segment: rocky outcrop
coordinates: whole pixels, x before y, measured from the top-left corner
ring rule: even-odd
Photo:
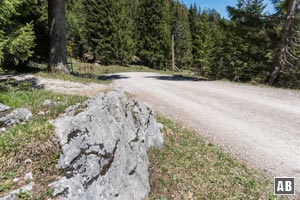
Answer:
[[[2,104],[0,104],[0,128],[5,127],[10,127],[16,124],[17,124],[28,121],[33,115],[32,114],[28,109],[23,108],[19,108],[12,110],[9,107]]]
[[[149,179],[147,150],[151,147],[162,147],[163,143],[163,139],[158,125],[151,109],[146,105],[134,100],[128,100],[122,92],[111,92],[96,96],[84,103],[68,108],[66,114],[53,122],[60,143],[61,153],[58,165],[65,173],[58,181],[49,185],[55,189],[54,196],[58,196],[61,199],[84,200],[116,199],[125,200],[144,199],[150,191]]]

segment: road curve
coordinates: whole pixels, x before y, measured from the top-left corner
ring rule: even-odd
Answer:
[[[152,105],[157,111],[182,124],[197,131],[203,136],[226,151],[249,164],[253,167],[263,171],[270,176],[293,176],[300,180],[300,91],[287,90],[274,88],[233,83],[221,81],[198,81],[174,78],[164,75],[149,73],[121,73],[118,80],[114,82],[115,85],[135,94],[141,99]]]

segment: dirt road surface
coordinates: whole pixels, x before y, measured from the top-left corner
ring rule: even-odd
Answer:
[[[298,182],[297,184],[300,188],[300,91],[295,91],[243,84],[232,83],[221,81],[197,81],[174,78],[168,76],[149,73],[123,73],[119,74],[128,78],[116,80],[114,84],[136,95],[141,99],[149,103],[159,112],[182,124],[187,127],[195,130],[211,142],[219,146],[226,151],[255,168],[261,170],[271,177],[274,176],[289,176],[296,177]]]

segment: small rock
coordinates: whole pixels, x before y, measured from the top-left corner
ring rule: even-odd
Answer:
[[[2,112],[10,109],[11,108],[1,103],[0,104],[0,112]]]
[[[164,128],[164,125],[160,123],[158,123],[158,126],[161,132]]]
[[[27,109],[23,108],[19,108],[12,111],[12,112],[8,114],[3,117],[0,118],[0,126],[8,126],[8,127],[12,126],[16,124],[20,124],[20,123],[28,121],[33,116],[31,112]]]
[[[46,107],[50,107],[55,105],[55,102],[51,100],[45,100],[42,105]]]
[[[17,183],[19,180],[19,178],[14,178],[13,181],[15,183]]]
[[[33,177],[32,172],[27,173],[24,177],[24,180],[27,181],[33,180]]]
[[[32,160],[31,159],[27,159],[23,162],[26,164],[32,164]]]
[[[6,128],[4,127],[2,128],[0,128],[0,134],[2,132],[6,132]]]
[[[42,111],[39,111],[38,115],[44,116],[46,113]]]
[[[13,200],[17,199],[17,195],[21,193],[21,192],[25,192],[32,191],[33,188],[35,184],[33,183],[35,182],[31,182],[31,183],[13,191],[4,196],[0,198],[0,200]]]

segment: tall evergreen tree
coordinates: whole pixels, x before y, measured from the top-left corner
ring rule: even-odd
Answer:
[[[88,13],[86,22],[87,30],[87,35],[89,44],[94,55],[94,59],[99,59],[101,63],[106,64],[125,64],[130,62],[134,54],[133,30],[133,26],[132,21],[129,17],[128,1],[124,0],[121,0],[117,2],[112,0],[88,0],[85,5]]]
[[[229,11],[236,38],[236,44],[233,44],[236,50],[237,60],[232,60],[234,66],[235,76],[235,80],[245,81],[249,81],[255,77],[262,77],[264,80],[268,71],[268,67],[272,61],[272,55],[273,51],[270,40],[267,34],[265,26],[265,12],[264,14],[265,5],[263,4],[263,0],[239,0],[236,8],[232,7],[228,7],[228,11]]]
[[[171,44],[170,9],[170,4],[169,0],[141,0],[138,13],[139,14],[138,21],[138,31],[139,35],[138,48],[137,56],[138,55],[145,65],[158,69],[168,66],[169,60],[170,60]]]
[[[201,51],[199,47],[201,44],[200,21],[199,12],[196,4],[192,4],[189,10],[189,20],[191,33],[192,39],[192,48],[193,60],[192,67],[195,69],[200,69],[201,67]]]
[[[191,66],[193,58],[192,51],[192,39],[188,15],[188,11],[185,6],[184,6],[177,2],[175,2],[172,11],[174,13],[173,24],[173,28],[172,34],[174,35],[175,41],[175,61],[176,65],[178,68],[182,68],[189,69]]]

